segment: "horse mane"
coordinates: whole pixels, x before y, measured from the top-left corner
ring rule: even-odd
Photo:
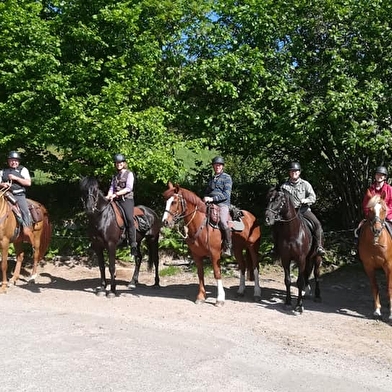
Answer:
[[[380,203],[386,209],[388,209],[384,199],[379,195],[377,194],[373,196],[372,196],[368,202],[367,205],[368,208],[370,209],[374,208],[376,204]]]
[[[164,192],[163,195],[165,199],[166,200],[175,195],[176,194],[181,194],[184,199],[188,202],[194,205],[195,205],[200,212],[206,213],[207,209],[205,203],[193,192],[187,189],[183,188],[179,186],[174,186],[176,187],[171,187]]]
[[[93,177],[82,177],[79,184],[80,186],[80,190],[84,193],[88,193],[88,192],[91,188],[99,191],[99,185],[97,179]]]

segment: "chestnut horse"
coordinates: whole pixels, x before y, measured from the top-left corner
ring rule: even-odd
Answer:
[[[204,202],[194,193],[184,188],[169,183],[168,188],[163,195],[166,201],[166,208],[162,219],[164,226],[171,227],[180,220],[184,221],[187,234],[186,241],[197,267],[199,283],[199,290],[196,301],[197,305],[206,301],[206,291],[204,279],[203,257],[209,257],[212,264],[218,292],[215,306],[223,306],[225,299],[225,293],[222,282],[220,265],[222,241],[222,237],[220,229],[210,225],[208,221],[207,208]],[[261,232],[255,217],[249,211],[241,210],[243,226],[241,231],[233,230],[232,237],[234,257],[238,263],[240,272],[240,284],[237,294],[243,297],[245,290],[245,274],[247,269],[249,277],[254,278],[254,301],[261,301],[261,291],[259,283],[259,271],[258,252],[260,244]],[[243,254],[245,249],[245,259]]]
[[[37,276],[38,261],[42,260],[49,247],[52,231],[48,213],[45,207],[41,204],[33,200],[27,199],[28,205],[36,208],[39,212],[41,219],[33,224],[33,238],[32,240],[23,234],[23,230],[13,210],[11,203],[5,198],[5,194],[8,189],[4,189],[0,191],[0,245],[2,252],[1,268],[2,274],[2,280],[1,293],[7,293],[7,288],[11,285],[15,285],[19,278],[22,264],[24,258],[23,243],[27,242],[31,244],[33,248],[33,267],[31,275],[28,279],[28,283],[34,283]],[[8,262],[8,255],[9,247],[12,242],[14,245],[16,256],[16,264],[12,276],[8,282],[7,276]]]
[[[99,297],[106,294],[109,297],[116,297],[116,251],[118,244],[125,239],[124,222],[120,209],[115,202],[107,200],[102,192],[100,191],[98,182],[95,178],[89,177],[85,177],[80,180],[80,188],[82,195],[82,199],[88,219],[89,225],[88,233],[92,243],[92,247],[97,256],[100,272],[101,285],[97,289],[96,293]],[[133,289],[137,285],[142,258],[141,249],[141,243],[144,238],[148,249],[148,270],[151,271],[154,264],[155,269],[155,282],[154,286],[159,287],[159,265],[158,244],[161,225],[159,218],[153,210],[145,206],[135,206],[134,213],[137,238],[137,254],[135,258],[135,268],[134,273],[130,282],[127,288]],[[110,288],[107,292],[108,283],[105,276],[104,249],[108,251],[109,258]]]
[[[276,251],[281,260],[285,276],[286,295],[285,304],[291,307],[291,285],[290,266],[293,261],[298,268],[298,278],[297,282],[298,290],[298,297],[294,312],[299,314],[303,312],[303,296],[305,289],[310,289],[309,280],[312,270],[315,278],[315,301],[321,301],[319,284],[320,276],[320,269],[322,258],[316,254],[316,244],[311,232],[307,224],[301,214],[296,210],[289,194],[283,191],[278,186],[270,189],[267,195],[267,205],[265,215],[265,223],[269,226],[273,226],[273,238]]]
[[[370,198],[368,203],[369,211],[367,219],[362,226],[360,231],[358,247],[359,252],[359,256],[361,260],[365,271],[369,279],[374,303],[374,311],[373,316],[379,319],[382,317],[381,312],[381,307],[379,287],[376,278],[376,270],[383,269],[386,276],[387,290],[387,294],[389,301],[389,314],[388,321],[392,323],[392,238],[386,227],[387,206],[384,200],[385,194],[380,195],[376,195]]]

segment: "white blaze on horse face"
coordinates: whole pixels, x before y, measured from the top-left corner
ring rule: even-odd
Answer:
[[[165,211],[163,215],[162,222],[165,222],[168,218],[170,215],[169,213],[171,205],[174,199],[174,197],[173,196],[169,198],[166,203]]]
[[[379,218],[380,216],[380,212],[382,207],[380,203],[377,203],[374,208],[375,216]]]

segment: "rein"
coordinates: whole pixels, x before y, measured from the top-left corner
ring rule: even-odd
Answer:
[[[83,198],[82,201],[83,203],[85,208],[88,210],[90,209],[92,213],[98,212],[98,214],[102,214],[110,205],[109,201],[102,209],[99,209],[98,206],[99,196],[98,192],[93,192],[90,188],[88,192],[87,199],[88,201],[92,200],[90,208],[87,208],[87,204],[85,200]]]
[[[266,210],[272,212],[274,215],[275,213],[275,220],[278,222],[284,223],[288,223],[294,220],[298,217],[300,212],[300,208],[299,207],[296,211],[296,213],[292,218],[288,219],[283,219],[280,213],[283,207],[286,203],[286,200],[284,200],[281,204],[279,208],[279,211],[268,207],[267,206]]]
[[[196,205],[195,209],[191,212],[187,213],[187,206],[186,201],[181,194],[177,194],[178,199],[179,198],[181,205],[181,212],[178,212],[178,210],[174,213],[169,210],[165,210],[165,212],[169,213],[173,218],[173,220],[175,224],[189,216],[193,215],[192,216],[188,222],[184,224],[184,229],[185,235],[181,233],[180,229],[178,232],[184,240],[189,238],[188,231],[188,227],[194,219],[198,210],[198,208]],[[198,236],[203,228],[204,226],[204,222],[198,229],[195,234],[193,241],[195,241]]]

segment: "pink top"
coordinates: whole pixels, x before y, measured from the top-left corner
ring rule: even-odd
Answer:
[[[371,195],[369,198],[368,191],[365,195],[363,199],[362,205],[365,216],[367,216],[369,212],[367,205],[371,197],[377,194],[381,195],[382,192],[385,192],[385,201],[388,208],[387,216],[387,220],[392,220],[392,186],[385,182],[383,186],[379,189],[377,190],[374,182],[369,188],[369,190]]]

